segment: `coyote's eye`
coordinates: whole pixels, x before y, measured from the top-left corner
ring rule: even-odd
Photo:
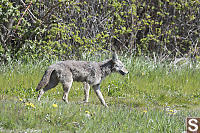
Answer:
[[[116,64],[115,63],[115,67],[119,69],[123,68],[123,66]]]

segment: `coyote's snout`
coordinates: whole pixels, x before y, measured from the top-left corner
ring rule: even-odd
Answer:
[[[116,59],[114,61],[114,65],[113,70],[120,73],[122,75],[128,74],[128,71],[123,64],[118,58],[116,55],[112,55],[117,57],[113,57],[113,59]]]
[[[118,58],[116,54],[114,52],[112,59],[101,62],[95,62],[79,61],[69,60],[65,61],[61,61],[48,67],[48,68],[45,72],[42,79],[38,85],[36,89],[37,91],[41,90],[38,96],[38,101],[39,101],[42,95],[48,90],[55,87],[60,82],[62,83],[64,92],[63,96],[63,100],[68,103],[68,94],[72,85],[72,81],[84,82],[84,89],[85,97],[84,101],[88,103],[90,86],[92,86],[100,101],[104,106],[107,106],[100,90],[100,85],[102,81],[105,77],[113,72],[117,72],[121,74],[122,75],[124,75],[128,73],[128,71],[123,64]]]

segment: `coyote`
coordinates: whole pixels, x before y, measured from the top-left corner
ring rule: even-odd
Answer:
[[[63,99],[67,104],[68,102],[68,94],[72,85],[72,81],[84,82],[84,93],[85,95],[84,102],[88,102],[90,86],[92,86],[101,103],[105,106],[107,107],[107,105],[100,90],[100,85],[103,79],[108,75],[114,72],[118,72],[122,75],[124,75],[128,73],[128,71],[123,64],[118,58],[117,54],[113,53],[112,59],[101,62],[93,62],[81,61],[69,60],[57,62],[58,63],[49,66],[38,85],[36,89],[36,91],[40,91],[38,97],[38,101],[40,101],[41,96],[48,90],[57,86],[59,82],[61,82],[63,86],[64,93],[63,95]],[[42,89],[40,88],[45,87]]]

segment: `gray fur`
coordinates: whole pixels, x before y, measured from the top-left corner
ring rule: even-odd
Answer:
[[[102,81],[105,77],[113,72],[118,72],[123,75],[127,74],[128,72],[121,61],[118,58],[116,54],[113,54],[113,55],[112,59],[101,62],[94,62],[80,61],[70,60],[57,62],[57,63],[50,66],[48,68],[45,72],[42,79],[38,85],[36,89],[37,91],[41,90],[38,96],[38,102],[44,93],[44,92],[50,89],[55,87],[60,82],[62,83],[64,92],[63,96],[63,100],[68,103],[68,94],[72,85],[72,81],[84,82],[84,89],[85,97],[84,101],[88,103],[90,86],[92,86],[100,101],[103,105],[107,107],[107,106],[103,97],[100,90],[100,85]],[[40,88],[45,87],[42,89]]]

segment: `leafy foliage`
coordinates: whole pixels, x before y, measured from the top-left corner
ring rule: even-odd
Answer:
[[[48,58],[62,58],[60,59],[81,57],[83,53],[89,55],[96,53],[98,51],[103,52],[101,51],[111,50],[112,47],[119,51],[124,52],[134,53],[138,55],[149,55],[153,56],[154,54],[162,56],[183,56],[187,54],[194,58],[199,52],[199,22],[200,18],[199,13],[200,9],[199,8],[200,2],[197,0],[178,0],[174,1],[164,0],[151,1],[147,0],[140,1],[136,0],[127,1],[123,0],[93,1],[75,1],[61,0],[39,1],[22,0],[17,2],[12,0],[2,0],[0,3],[0,25],[1,29],[0,34],[0,51],[1,61],[6,61],[13,59],[27,60],[29,58],[35,59]]]

